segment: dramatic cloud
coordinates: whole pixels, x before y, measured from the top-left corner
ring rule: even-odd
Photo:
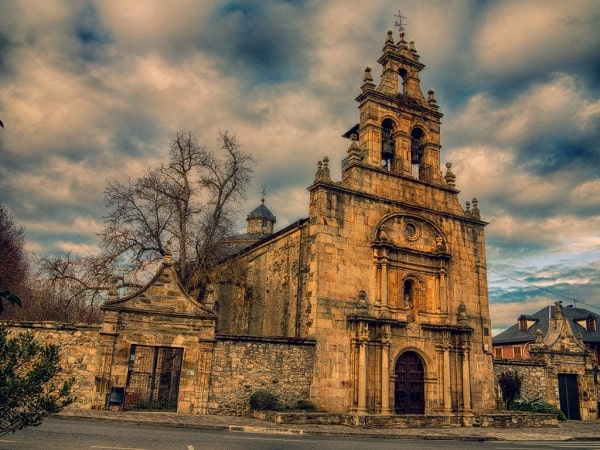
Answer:
[[[216,148],[219,130],[229,130],[258,160],[254,183],[240,211],[240,226],[249,210],[258,204],[263,186],[267,189],[266,202],[282,227],[308,214],[307,186],[312,182],[317,161],[329,155],[333,178],[341,178],[340,164],[349,143],[340,136],[358,120],[357,97],[365,65],[373,65],[376,78],[380,72],[377,62],[388,29],[393,28],[400,5],[408,40],[413,40],[426,68],[421,75],[422,90],[434,88],[443,114],[442,162],[452,161],[463,204],[476,196],[487,226],[488,272],[492,317],[496,331],[512,324],[520,313],[530,313],[555,301],[583,301],[593,307],[600,307],[600,76],[600,11],[595,0],[563,2],[554,0],[484,2],[472,0],[374,1],[202,1],[188,0],[129,2],[116,1],[6,0],[0,16],[0,115],[7,129],[0,129],[0,202],[7,205],[17,222],[26,228],[30,248],[42,255],[61,251],[94,252],[105,211],[102,191],[108,179],[126,180],[163,161],[170,141],[177,131],[192,131],[208,148]]]

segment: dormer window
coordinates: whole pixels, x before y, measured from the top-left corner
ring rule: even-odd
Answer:
[[[596,331],[596,320],[594,316],[590,315],[586,317],[577,319],[573,319],[575,323],[576,323],[587,331]]]
[[[526,331],[530,329],[537,321],[537,319],[536,318],[531,316],[521,315],[518,319],[519,331]]]
[[[519,320],[519,330],[521,331],[525,331],[528,329],[527,324],[527,320],[523,318],[522,318],[520,319]]]
[[[589,317],[586,318],[586,330],[589,331],[596,331],[596,321],[594,317],[589,316]]]

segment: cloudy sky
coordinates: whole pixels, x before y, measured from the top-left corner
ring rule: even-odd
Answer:
[[[317,160],[329,155],[334,179],[341,176],[339,164],[349,143],[340,135],[359,120],[356,101],[365,65],[373,65],[376,81],[381,69],[376,62],[399,8],[406,17],[406,38],[414,41],[426,68],[421,75],[421,89],[435,88],[442,119],[442,162],[452,161],[463,203],[476,196],[487,227],[488,261],[492,318],[496,330],[512,325],[520,313],[531,313],[557,300],[577,299],[600,308],[600,3],[595,0],[466,1],[418,0],[231,1],[163,0],[127,1],[3,0],[0,18],[0,117],[6,128],[0,131],[0,203],[7,205],[17,223],[26,227],[29,249],[39,254],[94,252],[105,211],[102,192],[107,180],[134,178],[165,159],[169,142],[177,131],[191,131],[208,147],[216,149],[218,130],[228,130],[260,161],[241,217],[259,203],[263,184],[267,188],[266,205],[278,216],[278,229],[308,214],[307,187],[313,179]]]

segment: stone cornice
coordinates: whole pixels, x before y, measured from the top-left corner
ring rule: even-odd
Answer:
[[[249,342],[275,343],[278,344],[290,344],[297,345],[316,346],[317,340],[313,338],[300,338],[277,336],[265,336],[243,335],[234,335],[230,334],[216,333],[214,338],[218,341],[226,341]]]
[[[319,181],[313,184],[306,189],[311,192],[321,187],[356,196],[364,199],[411,210],[429,213],[485,226],[488,222],[476,219],[470,217],[437,210],[398,200],[394,200],[367,193],[346,187],[339,182],[331,182],[331,183]],[[459,194],[455,189],[435,185],[418,180],[411,180],[415,182],[420,183],[452,193]],[[353,163],[363,169],[378,171],[370,166],[358,163]]]

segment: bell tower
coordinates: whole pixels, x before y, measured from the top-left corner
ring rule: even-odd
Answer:
[[[373,82],[372,67],[366,66],[360,95],[355,99],[359,104],[360,122],[343,136],[357,139],[362,151],[362,162],[401,176],[436,184],[443,182],[438,169],[440,165],[440,120],[443,115],[439,112],[433,89],[428,91],[427,99],[423,95],[420,85],[419,74],[425,65],[421,63],[414,42],[408,43],[405,39],[403,30],[399,31],[399,43],[395,43],[390,29],[383,48],[383,53],[378,60],[382,67],[381,79],[378,86]]]

